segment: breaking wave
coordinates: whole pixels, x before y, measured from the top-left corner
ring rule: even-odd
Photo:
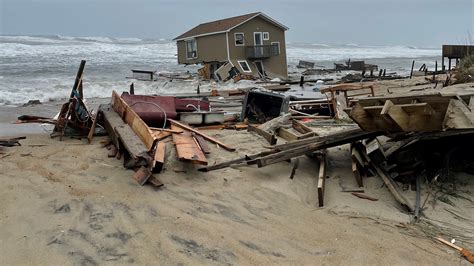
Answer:
[[[160,72],[187,71],[196,72],[197,66],[182,66],[177,64],[177,51],[175,42],[163,39],[120,38],[106,37],[76,37],[57,35],[33,36],[22,36],[2,35],[0,39],[0,89],[0,105],[24,103],[31,99],[38,99],[42,101],[49,101],[63,98],[71,88],[80,60],[87,60],[85,75],[85,91],[87,97],[109,97],[112,90],[125,90],[131,81],[124,78],[131,75],[130,69],[141,69],[156,70]],[[412,58],[418,62],[430,64],[441,54],[440,49],[420,48],[412,46],[366,46],[354,44],[336,45],[315,43],[313,44],[287,43],[287,56],[289,65],[296,65],[299,60],[315,61],[320,66],[332,67],[334,62],[343,62],[349,58],[365,60],[370,63],[374,63],[391,71],[407,71],[410,67]],[[165,83],[137,83],[136,90],[146,93],[169,93],[191,91],[196,88],[197,84],[190,82],[178,86],[170,82]],[[240,82],[232,86],[239,86]]]

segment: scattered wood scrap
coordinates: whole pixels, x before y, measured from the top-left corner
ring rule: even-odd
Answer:
[[[356,192],[351,192],[351,194],[357,197],[362,199],[366,199],[372,201],[378,201],[378,199],[367,195],[365,194],[360,193]]]
[[[168,119],[168,120],[171,124],[176,126],[177,127],[173,130],[177,130],[180,128],[187,130],[201,136],[202,137],[207,140],[218,145],[223,148],[229,151],[235,151],[235,148],[232,147],[225,144],[220,141],[201,132],[191,127],[181,123],[172,119]]]
[[[173,141],[176,147],[177,154],[179,160],[188,161],[196,164],[207,165],[208,163],[204,153],[192,135],[192,132],[186,130],[179,134],[173,134]],[[180,128],[172,123],[171,129],[176,130]]]

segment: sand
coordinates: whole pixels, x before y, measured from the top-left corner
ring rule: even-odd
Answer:
[[[340,190],[355,186],[355,181],[350,169],[349,148],[345,146],[329,149],[329,169],[324,208],[317,207],[316,178],[318,163],[309,158],[302,157],[294,180],[290,180],[291,164],[285,162],[258,169],[247,166],[229,168],[207,173],[197,172],[197,166],[177,161],[172,142],[168,144],[168,153],[164,172],[158,175],[166,185],[158,189],[148,185],[140,186],[131,178],[133,171],[122,168],[122,161],[107,157],[107,152],[99,143],[104,137],[96,137],[90,145],[84,140],[67,139],[61,142],[52,138],[39,126],[32,126],[34,134],[29,134],[20,147],[7,148],[8,156],[0,155],[0,240],[0,257],[3,265],[22,264],[46,265],[73,264],[87,265],[106,264],[332,264],[379,264],[468,265],[466,261],[451,249],[433,241],[427,227],[409,224],[412,217],[399,209],[396,202],[378,178],[370,177],[365,180],[366,193],[380,200],[375,202],[360,199]],[[437,228],[453,229],[452,234],[464,234],[466,242],[472,249],[472,201],[458,199],[455,206],[439,203],[427,206],[428,221],[434,217],[440,223]],[[208,134],[237,147],[237,152],[229,152],[211,145],[210,164],[263,150],[266,143],[261,137],[245,131],[213,130]],[[0,134],[9,135],[25,125],[14,127],[9,124],[17,114],[37,113],[52,116],[58,110],[59,102],[32,107],[0,108]],[[465,176],[467,189],[474,188],[473,179]],[[321,127],[314,129],[326,134],[332,129]],[[411,201],[414,197],[414,192],[407,190],[406,195]],[[457,218],[445,209],[455,212],[468,221]],[[428,194],[423,190],[422,199]]]

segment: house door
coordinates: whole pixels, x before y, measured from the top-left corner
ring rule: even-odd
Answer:
[[[260,57],[263,56],[263,36],[262,32],[254,32],[254,37],[255,53],[256,57]]]
[[[266,74],[264,69],[263,62],[261,61],[257,61],[253,62],[255,63],[257,69],[260,76],[262,77],[266,77]]]

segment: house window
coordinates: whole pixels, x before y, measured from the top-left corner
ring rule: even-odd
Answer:
[[[263,40],[269,40],[269,32],[263,32]]]
[[[235,42],[235,46],[243,46],[245,45],[244,34],[245,33],[236,33],[234,34]]]
[[[186,40],[186,53],[187,59],[192,59],[197,58],[197,44],[196,39]]]
[[[272,48],[272,54],[277,55],[281,54],[280,53],[280,42],[271,42]]]
[[[243,60],[242,61],[238,61],[238,62],[240,66],[243,71],[244,72],[248,73],[252,72],[247,62],[248,61]]]

